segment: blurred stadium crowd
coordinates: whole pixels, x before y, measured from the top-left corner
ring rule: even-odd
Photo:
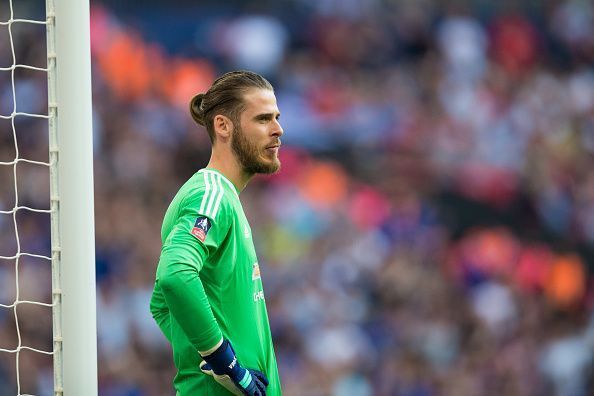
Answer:
[[[173,7],[150,3],[142,12],[124,2],[92,3],[92,24],[99,379],[101,396],[170,396],[173,370],[169,347],[147,311],[160,247],[160,224],[167,205],[179,186],[208,160],[210,145],[206,133],[194,125],[187,111],[187,100],[225,70],[244,68],[264,73],[275,85],[284,129],[281,174],[255,179],[241,195],[254,232],[284,391],[286,396],[335,396],[534,395],[583,396],[594,394],[594,332],[592,267],[594,263],[594,9],[591,1],[569,0],[506,6],[487,1],[380,1],[298,0],[279,2],[203,2]],[[0,304],[10,304],[17,298],[49,302],[51,280],[48,261],[22,256],[19,262],[19,289],[15,288],[15,260],[0,261]],[[51,317],[47,308],[23,306],[18,309],[20,340],[11,309],[0,309],[0,348],[14,348],[18,343],[51,350]],[[24,350],[19,355],[21,392],[51,396],[51,357]],[[47,208],[49,191],[46,167],[18,164],[18,205]],[[46,79],[42,72],[15,71],[17,110],[34,113],[46,113]],[[46,121],[18,116],[14,123],[21,157],[47,161]],[[20,211],[17,215],[20,250],[49,255],[48,216]],[[13,29],[17,62],[45,66],[44,30]],[[0,396],[16,394],[15,354],[0,353]],[[17,245],[12,217],[0,214],[0,255],[14,255]],[[0,167],[0,210],[10,210],[16,202],[11,167]],[[13,128],[9,120],[0,120],[0,162],[15,159]],[[0,114],[11,114],[14,105],[10,72],[0,72]],[[12,56],[5,29],[0,36],[0,67],[11,66]]]

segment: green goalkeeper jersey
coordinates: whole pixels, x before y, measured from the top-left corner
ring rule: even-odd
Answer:
[[[281,395],[280,381],[275,357],[259,268],[250,228],[234,185],[218,171],[206,168],[196,173],[183,185],[172,201],[165,215],[162,228],[162,247],[151,304],[151,311],[157,323],[171,344],[177,373],[173,383],[178,396],[225,395],[231,394],[210,376],[202,373],[199,367],[201,359],[198,351],[207,351],[224,337],[230,341],[242,366],[263,371],[269,380],[267,395]]]

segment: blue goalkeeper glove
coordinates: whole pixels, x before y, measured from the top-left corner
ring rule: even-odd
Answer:
[[[268,381],[266,377],[262,372],[255,370],[243,368],[238,362],[233,349],[228,340],[223,340],[223,343],[212,353],[202,358],[204,359],[200,364],[200,368],[203,373],[213,376],[216,381],[235,395],[260,396],[266,396],[266,388]]]

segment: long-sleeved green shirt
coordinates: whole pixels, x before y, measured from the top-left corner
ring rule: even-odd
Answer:
[[[217,344],[223,337],[229,339],[242,366],[259,370],[266,374],[270,382],[267,388],[267,395],[281,395],[280,381],[275,357],[259,268],[249,225],[242,208],[237,191],[231,182],[220,173],[212,169],[202,169],[191,177],[181,188],[172,201],[165,215],[162,228],[162,247],[150,309],[154,318],[172,346],[177,373],[173,384],[179,396],[215,395],[230,395],[228,391],[198,369],[201,358],[198,351],[207,351]]]

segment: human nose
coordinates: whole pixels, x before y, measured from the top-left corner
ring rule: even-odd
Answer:
[[[282,136],[284,133],[284,131],[279,121],[275,119],[273,123],[272,135],[278,137]]]

